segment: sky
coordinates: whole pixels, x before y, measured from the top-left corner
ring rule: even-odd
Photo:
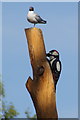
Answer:
[[[62,63],[62,70],[59,81],[57,85],[56,97],[57,101],[57,106],[58,114],[59,118],[77,118],[78,116],[78,3],[76,2],[63,2],[39,2],[21,2],[13,3],[3,2],[2,5],[2,71],[3,81],[5,89],[6,94],[5,101],[8,103],[12,102],[16,108],[16,110],[21,114],[17,117],[24,118],[25,116],[24,111],[29,110],[33,116],[35,114],[35,110],[32,101],[28,92],[26,89],[25,84],[28,77],[31,76],[32,78],[32,68],[31,68],[29,56],[27,42],[25,33],[24,29],[27,28],[33,27],[33,24],[27,22],[26,18],[28,10],[30,6],[33,6],[39,15],[46,20],[47,20],[47,24],[45,25],[37,25],[35,26],[41,29],[43,33],[46,50],[47,53],[50,49],[55,49],[59,51],[60,55],[60,59]],[[0,7],[1,9],[1,4]]]
[[[2,73],[2,3],[0,1],[0,73]]]
[[[78,2],[80,0],[37,0],[37,2]],[[0,0],[3,2],[36,2],[36,0]]]

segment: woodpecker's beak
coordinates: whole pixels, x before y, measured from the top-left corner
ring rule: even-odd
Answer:
[[[52,55],[50,53],[46,53],[46,56],[49,57]]]

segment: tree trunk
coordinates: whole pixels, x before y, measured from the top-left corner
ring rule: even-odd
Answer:
[[[46,59],[46,54],[44,42],[42,32],[40,29],[36,28],[28,28],[30,29],[25,29],[26,36],[27,38],[29,53],[32,67],[33,71],[33,80],[29,77],[26,83],[26,87],[28,90],[32,99],[32,101],[33,101],[37,116],[37,119],[48,118],[55,118],[57,120],[58,117],[56,107],[56,95],[55,91],[54,82],[50,67]]]

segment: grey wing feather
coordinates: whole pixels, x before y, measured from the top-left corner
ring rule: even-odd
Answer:
[[[35,17],[38,22],[41,22],[42,20],[42,19],[39,15],[35,14],[37,15]]]
[[[36,20],[40,23],[46,23],[46,21],[41,18],[37,13],[35,16]]]

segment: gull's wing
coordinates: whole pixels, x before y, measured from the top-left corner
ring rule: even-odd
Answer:
[[[39,15],[35,13],[35,19],[40,23],[46,23],[46,21],[42,19]]]

